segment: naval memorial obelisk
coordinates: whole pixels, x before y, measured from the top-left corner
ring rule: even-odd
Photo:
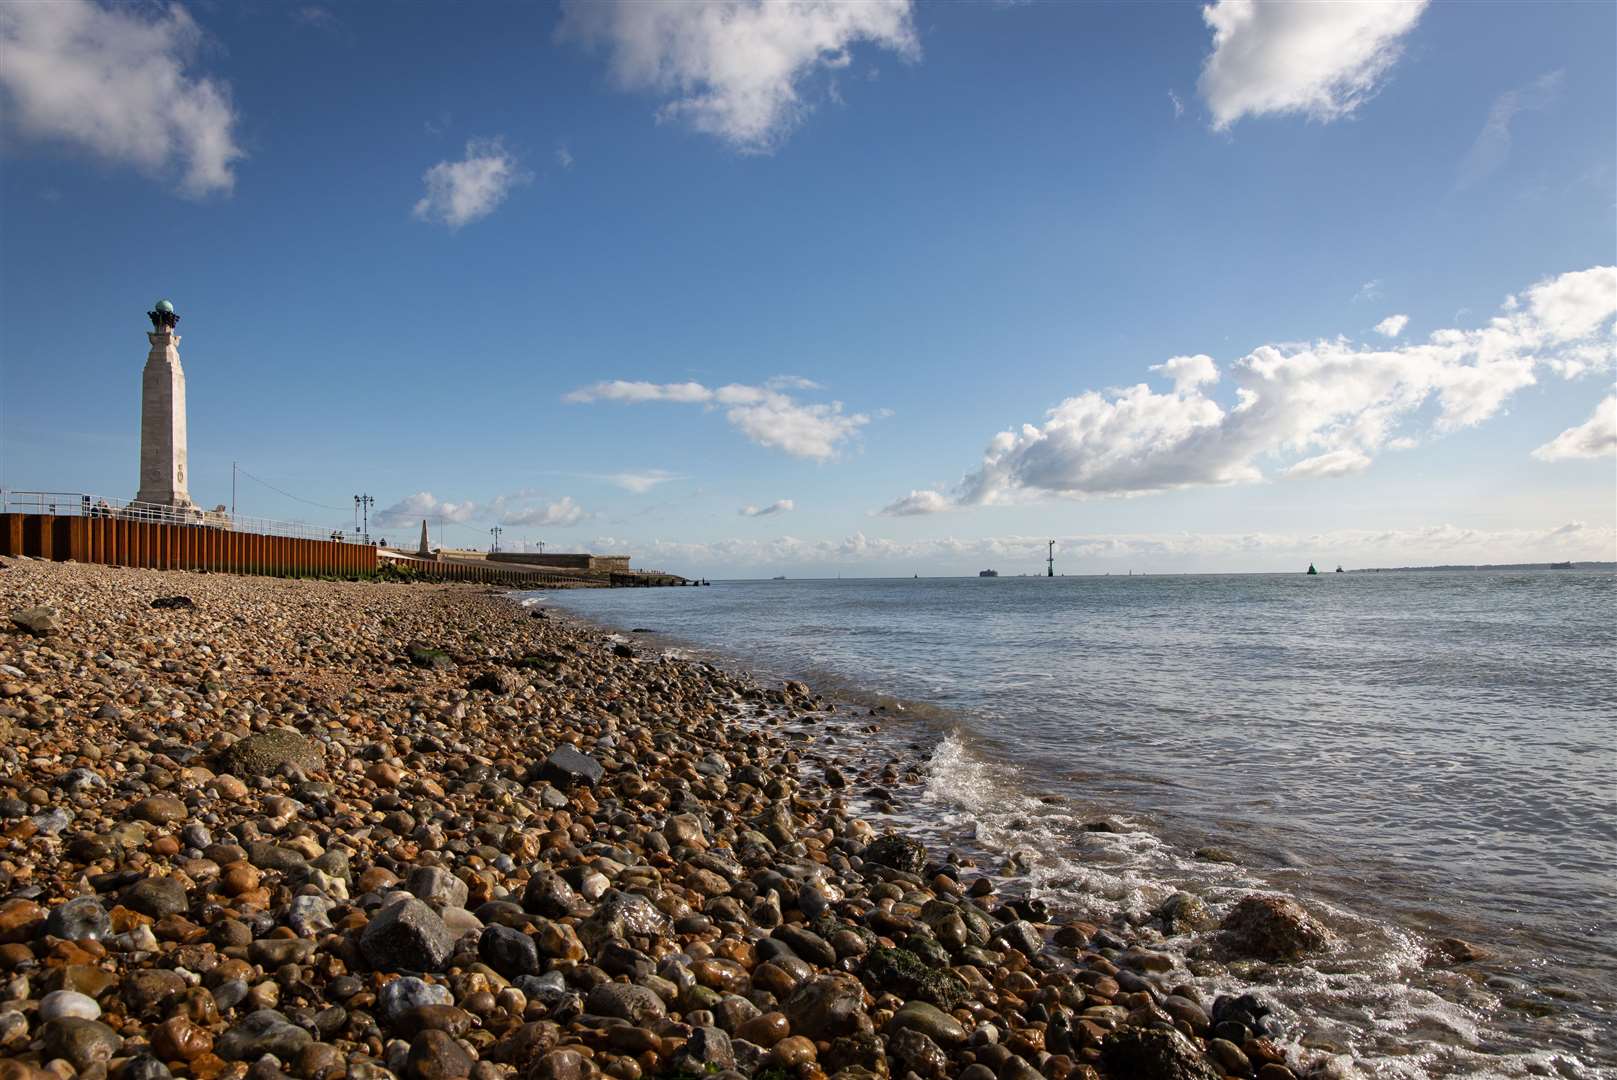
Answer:
[[[141,427],[140,482],[135,502],[196,512],[187,488],[187,431],[184,376],[178,350],[180,338],[175,329],[179,319],[170,300],[160,300],[148,314],[154,330],[148,334],[150,349],[143,373]]]

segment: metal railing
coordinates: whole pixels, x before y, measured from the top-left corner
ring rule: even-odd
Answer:
[[[81,493],[7,490],[0,490],[0,512],[24,514],[47,514],[62,517],[102,517],[141,522],[206,526],[225,530],[309,540],[334,541],[367,546],[376,546],[340,529],[324,528],[310,524],[231,514],[227,511],[180,508],[165,505],[113,499]]]

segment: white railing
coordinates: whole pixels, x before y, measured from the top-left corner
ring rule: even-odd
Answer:
[[[205,526],[240,532],[304,539],[362,543],[362,538],[339,529],[323,528],[311,524],[237,515],[221,510],[209,511],[106,498],[82,493],[0,490],[0,512],[64,516],[105,517],[132,521]]]

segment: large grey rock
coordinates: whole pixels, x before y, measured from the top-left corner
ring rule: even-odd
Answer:
[[[1192,1043],[1177,1031],[1160,1028],[1124,1028],[1106,1036],[1101,1046],[1101,1061],[1108,1075],[1146,1080],[1219,1080],[1221,1075]]]
[[[1271,961],[1291,960],[1323,948],[1335,940],[1330,931],[1297,902],[1287,897],[1271,894],[1252,894],[1243,898],[1221,924],[1221,943],[1233,954]]]
[[[922,1033],[940,1045],[955,1046],[964,1043],[969,1035],[962,1024],[952,1016],[925,1001],[910,1001],[895,1013],[888,1025],[890,1035],[905,1030],[913,1030]]]
[[[912,838],[896,834],[890,834],[878,838],[867,846],[863,856],[866,860],[908,873],[919,874],[925,869],[926,851],[924,845]]]
[[[586,1006],[590,1013],[601,1016],[620,1018],[636,1025],[661,1018],[667,1013],[661,998],[649,988],[631,984],[614,982],[597,985],[589,994]]]
[[[43,1026],[44,1049],[48,1058],[61,1058],[71,1063],[78,1072],[83,1073],[93,1065],[106,1063],[122,1048],[123,1039],[107,1025],[95,1020],[79,1018],[65,1018],[51,1021]]]
[[[169,915],[185,913],[189,905],[184,885],[176,879],[165,877],[149,877],[131,885],[122,893],[121,902],[125,907],[155,919],[160,919]]]
[[[671,926],[670,920],[647,899],[642,896],[613,889],[602,896],[593,914],[579,926],[578,933],[585,945],[596,952],[607,940],[626,939],[632,936],[655,936],[666,932]]]
[[[266,1054],[272,1054],[283,1061],[291,1061],[303,1047],[314,1040],[308,1031],[293,1024],[281,1013],[273,1010],[262,1009],[250,1013],[215,1042],[214,1051],[219,1057],[228,1060],[255,1062]]]
[[[305,770],[319,769],[324,763],[323,751],[318,744],[289,729],[277,728],[250,736],[231,745],[220,756],[220,762],[229,772],[242,777],[272,774],[284,765],[291,764]]]
[[[524,890],[522,903],[526,911],[552,918],[559,918],[575,913],[581,906],[580,897],[566,881],[553,871],[540,869],[533,873]]]
[[[468,884],[443,867],[429,866],[416,868],[407,879],[405,888],[420,899],[439,908],[450,907],[464,908],[469,896]]]
[[[783,1009],[791,1024],[791,1033],[817,1040],[829,1040],[870,1028],[871,1022],[865,1008],[863,988],[857,980],[843,974],[827,974],[813,977],[800,984],[785,1001]]]
[[[505,978],[514,979],[524,975],[538,975],[544,970],[534,938],[516,929],[501,925],[491,925],[484,929],[479,940],[479,954],[483,961]]]
[[[54,608],[38,606],[15,610],[11,615],[11,621],[18,629],[35,636],[45,636],[56,632],[60,629],[59,614]]]
[[[418,899],[411,898],[388,906],[375,915],[360,934],[360,949],[368,962],[378,970],[438,972],[444,969],[453,951],[455,939],[442,920],[428,905]]]
[[[451,993],[447,987],[437,984],[431,984],[413,976],[404,976],[385,983],[377,995],[377,1010],[384,1022],[391,1026],[396,1025],[418,1007],[428,1005],[451,1005],[453,1000]]]
[[[52,910],[46,922],[45,932],[49,935],[68,940],[100,940],[111,932],[110,916],[97,897],[83,896],[65,902]]]
[[[581,752],[572,743],[564,743],[553,752],[540,767],[537,778],[564,790],[579,785],[592,786],[599,782],[604,774],[604,767],[592,757]]]

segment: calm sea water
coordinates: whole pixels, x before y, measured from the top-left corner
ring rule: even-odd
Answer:
[[[1319,906],[1344,942],[1328,959],[1260,977],[1294,1016],[1302,1042],[1351,1053],[1381,1075],[1591,1075],[1616,1062],[1612,993],[1617,971],[1617,576],[1603,572],[1398,572],[1339,574],[732,582],[701,589],[546,593],[546,599],[610,627],[654,629],[658,641],[734,661],[763,675],[803,678],[823,692],[894,705],[886,733],[925,746],[929,781],[921,820],[990,851],[1023,851],[1034,887],[1088,914],[1144,913],[1178,887],[1200,892],[1218,909],[1252,888],[1281,888]],[[1452,935],[1487,948],[1494,958],[1458,972],[1424,964],[1429,942]],[[1119,815],[1142,832],[1117,836],[1082,830],[1096,814]]]

